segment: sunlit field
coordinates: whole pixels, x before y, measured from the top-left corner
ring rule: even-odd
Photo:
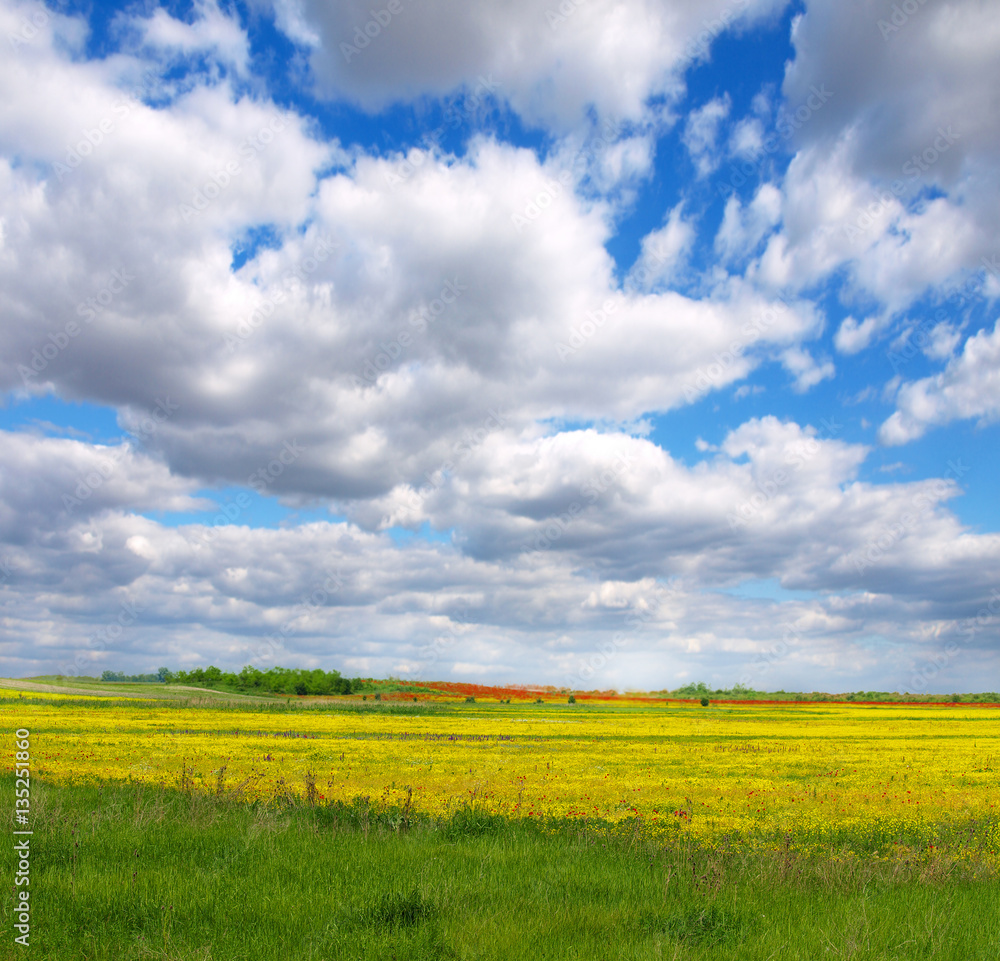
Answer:
[[[1000,846],[996,761],[1000,751],[1000,710],[987,706],[614,702],[454,702],[341,699],[127,699],[4,689],[0,705],[8,730],[30,729],[33,785],[35,957],[248,958],[286,958],[636,958],[995,957]],[[5,790],[13,797],[13,752],[6,753]]]
[[[400,808],[440,818],[464,807],[508,817],[629,823],[638,830],[668,839],[684,834],[706,844],[779,839],[800,846],[850,839],[878,857],[892,857],[896,847],[947,840],[984,856],[999,853],[997,763],[1000,754],[1000,710],[985,707],[809,705],[713,705],[607,706],[591,703],[459,704],[435,711],[420,705],[394,707],[321,705],[298,711],[179,706],[169,703],[136,704],[102,699],[92,705],[61,695],[27,695],[3,706],[12,724],[32,730],[35,776],[59,784],[129,782],[188,789],[272,804],[294,799],[320,805],[362,799],[381,809]]]

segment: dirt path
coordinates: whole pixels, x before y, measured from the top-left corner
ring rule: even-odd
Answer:
[[[221,700],[230,699],[245,699],[246,695],[232,694],[211,689],[181,685],[172,685],[167,688],[151,685],[150,693],[143,693],[105,688],[89,687],[85,688],[46,684],[23,680],[0,678],[0,687],[47,693],[54,693],[81,696],[94,696],[141,699],[176,699],[174,692],[188,692],[211,695]]]

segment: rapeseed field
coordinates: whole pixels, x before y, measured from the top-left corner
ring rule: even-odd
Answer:
[[[31,729],[34,777],[55,784],[133,783],[222,795],[266,805],[294,802],[322,806],[362,802],[373,809],[442,818],[463,810],[546,823],[576,821],[667,840],[687,838],[704,846],[782,846],[800,851],[840,844],[875,858],[897,858],[943,845],[963,856],[996,862],[1000,853],[999,773],[1000,709],[962,706],[807,704],[555,704],[460,704],[426,715],[349,710],[335,704],[294,711],[187,707],[165,702],[130,703],[5,691],[0,707],[9,728]]]

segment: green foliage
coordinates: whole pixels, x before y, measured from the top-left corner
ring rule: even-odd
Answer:
[[[145,674],[127,675],[121,672],[117,672],[106,670],[102,673],[100,680],[103,682],[122,683],[120,682],[139,683],[161,683],[165,680],[161,673],[167,669],[161,668],[157,674]]]
[[[818,958],[995,961],[1000,935],[1000,883],[995,870],[962,859],[941,865],[932,858],[909,865],[837,856],[840,848],[813,859],[765,849],[703,850],[688,838],[668,846],[635,832],[508,819],[463,807],[439,823],[415,816],[410,825],[369,799],[318,807],[240,804],[224,796],[189,794],[128,784],[57,786],[33,780],[32,903],[37,906],[29,951],[18,954],[8,935],[0,958],[199,961],[453,961],[458,958],[486,961],[654,961],[811,961]],[[13,851],[9,844],[0,856],[0,870],[13,877]],[[13,797],[14,775],[0,775],[2,796]],[[0,906],[6,931],[12,930],[10,904]]]
[[[706,697],[702,697],[700,701],[701,706],[705,707],[709,706],[710,702],[710,700]]]
[[[197,668],[190,671],[178,671],[169,678],[172,683],[246,693],[269,693],[305,696],[338,695],[353,693],[353,682],[336,671],[325,672],[321,669],[310,670],[275,667],[263,672],[251,666],[245,666],[239,674],[221,672],[219,668],[211,666],[206,669]]]
[[[568,698],[568,703],[571,704],[575,704],[576,700],[574,695],[570,694]]]

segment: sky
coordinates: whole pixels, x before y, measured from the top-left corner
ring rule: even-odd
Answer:
[[[651,690],[697,682],[771,690],[956,692],[1000,689],[1000,328],[1000,19],[988,0],[505,0],[112,3],[0,1],[0,672],[7,676],[283,665],[365,676]]]

